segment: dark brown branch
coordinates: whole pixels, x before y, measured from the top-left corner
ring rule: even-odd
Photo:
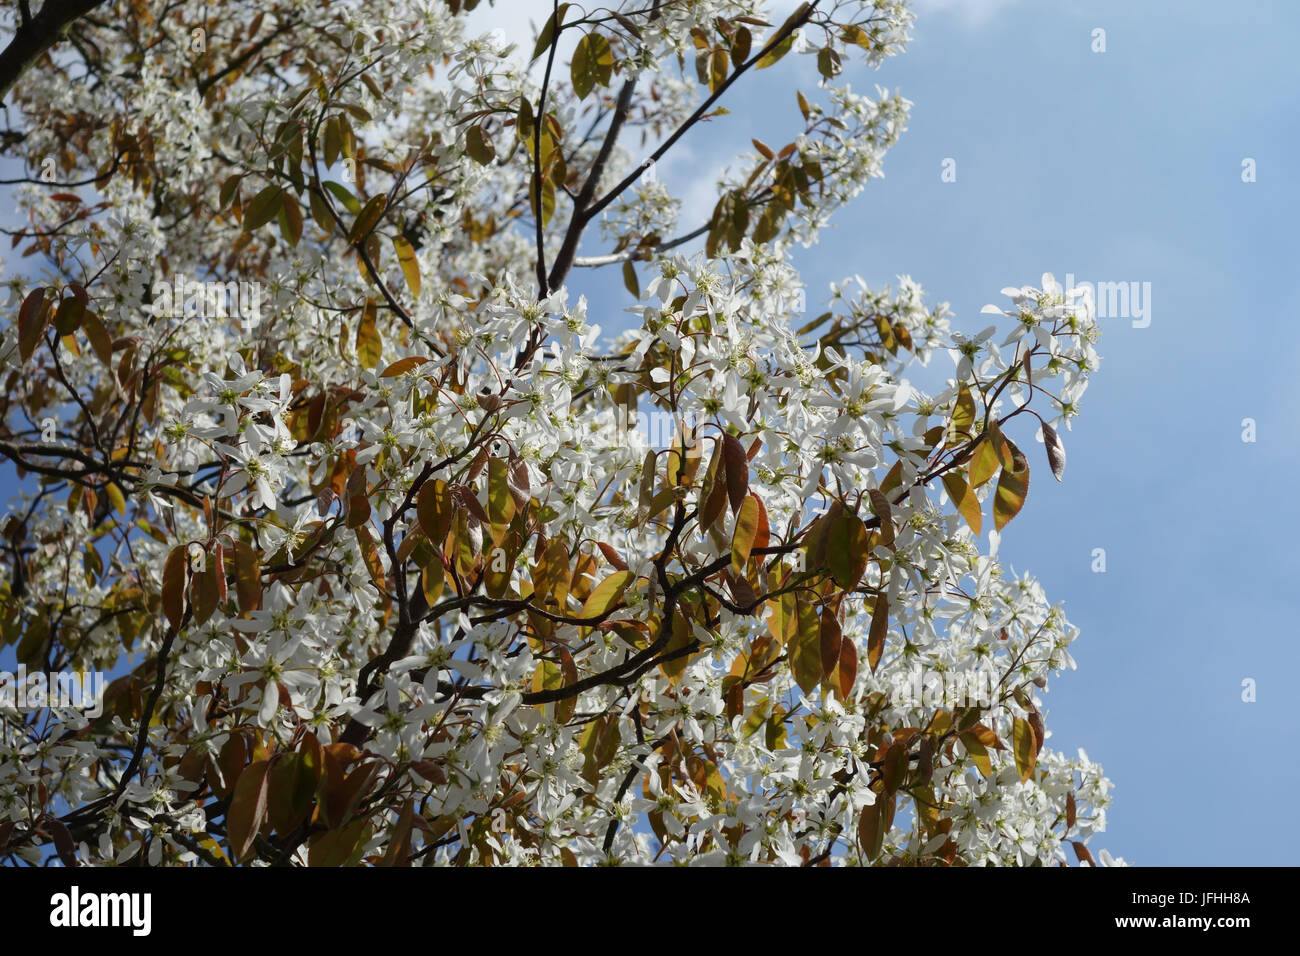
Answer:
[[[105,0],[46,0],[39,12],[29,18],[23,17],[7,47],[0,54],[0,101],[4,100],[25,71],[62,38],[70,24],[102,4]]]

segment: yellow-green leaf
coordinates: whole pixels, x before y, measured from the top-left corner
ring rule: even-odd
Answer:
[[[952,446],[960,444],[970,438],[975,419],[976,409],[974,398],[968,386],[964,382],[960,387],[953,413],[951,423],[951,430],[948,444]]]
[[[421,287],[421,276],[418,262],[414,248],[408,239],[402,236],[395,236],[392,241],[398,261],[408,286],[412,294],[418,297]]]
[[[377,306],[373,299],[368,298],[362,311],[362,315],[357,331],[355,343],[358,358],[365,368],[376,368],[382,356],[383,342],[377,327]]]
[[[821,622],[815,605],[799,599],[796,603],[797,630],[789,646],[791,669],[797,684],[804,693],[810,693],[822,681]]]
[[[1027,781],[1034,770],[1037,752],[1037,739],[1032,725],[1026,720],[1020,717],[1015,717],[1013,725],[1013,750],[1017,769],[1020,774],[1021,783]]]
[[[992,766],[987,750],[976,734],[968,731],[959,735],[959,739],[974,761],[980,773],[986,778],[992,775]]]
[[[347,211],[355,215],[360,212],[361,208],[360,202],[355,195],[339,183],[327,180],[324,185],[344,207]]]
[[[755,495],[747,495],[737,515],[732,539],[731,552],[732,561],[731,568],[734,575],[741,575],[747,562],[757,534],[761,504]]]
[[[996,425],[990,426],[989,434],[980,439],[976,444],[969,467],[970,485],[975,488],[980,487],[992,478],[1000,466],[997,445],[1000,438],[996,431]]]
[[[996,527],[999,531],[1022,509],[1029,486],[1029,466],[1024,454],[1007,440],[1011,447],[1015,467],[1010,468],[1004,467],[996,489],[993,511]]]
[[[626,589],[636,576],[630,571],[618,571],[605,578],[592,592],[585,603],[581,614],[581,618],[594,618],[603,615],[617,605]]]
[[[580,99],[585,98],[597,85],[608,86],[612,77],[614,62],[613,53],[608,41],[598,33],[589,33],[580,38],[575,48],[571,63],[571,77],[574,89]]]
[[[530,203],[535,215],[540,215],[542,222],[544,226],[548,224],[554,212],[556,198],[554,185],[549,178],[543,177],[542,182],[540,207],[538,202],[535,179],[530,180]]]
[[[973,532],[977,535],[981,533],[982,519],[980,503],[973,490],[967,484],[959,471],[949,471],[942,476],[942,481],[952,502]]]
[[[773,65],[781,59],[792,46],[799,32],[794,27],[806,18],[810,4],[804,2],[787,19],[781,28],[773,36],[779,35],[782,30],[789,29],[789,33],[781,42],[765,52],[756,65],[758,69],[764,69]]]
[[[488,510],[489,522],[493,525],[504,525],[509,523],[515,514],[515,501],[509,488],[509,463],[505,458],[492,457],[488,463]]]

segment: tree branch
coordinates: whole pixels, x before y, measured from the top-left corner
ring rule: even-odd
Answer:
[[[23,8],[24,15],[10,43],[0,54],[0,101],[4,100],[23,73],[65,35],[66,28],[73,22],[102,4],[105,0],[46,0],[39,12],[30,18],[25,4]]]

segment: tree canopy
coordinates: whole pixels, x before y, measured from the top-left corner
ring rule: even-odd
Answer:
[[[882,168],[912,105],[896,93],[861,94],[848,84],[904,48],[913,13],[896,0],[827,0],[776,10],[757,0],[627,0],[615,6],[542,3],[532,50],[474,30],[476,0],[49,1],[3,14],[23,46],[0,54],[8,95],[3,145],[25,220],[11,234],[0,448],[22,490],[3,521],[2,644],[28,674],[108,673],[102,708],[0,706],[0,856],[10,863],[252,865],[700,864],[1041,865],[1115,862],[1085,845],[1104,824],[1110,784],[1095,763],[1048,747],[1042,695],[1078,633],[1032,577],[1004,572],[997,552],[1036,475],[1064,473],[1061,437],[1098,362],[1092,301],[1054,282],[1005,289],[990,328],[964,335],[910,277],[880,289],[852,277],[827,292],[802,286],[795,259]],[[735,85],[787,72],[803,56],[814,60],[821,82],[770,104],[788,119],[788,142],[753,142],[718,181],[712,208],[691,208],[654,173],[688,137],[707,150],[710,124],[747,124],[726,106]],[[946,386],[931,395],[907,381],[909,366],[953,361]],[[595,315],[588,302],[619,288],[628,318]]]

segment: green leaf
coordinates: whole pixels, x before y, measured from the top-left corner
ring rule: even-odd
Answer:
[[[337,116],[332,116],[325,121],[322,136],[322,145],[325,164],[328,169],[333,167],[342,149],[342,131]]]
[[[827,533],[826,552],[832,576],[836,584],[845,591],[851,591],[856,587],[866,569],[870,559],[867,549],[868,533],[864,522],[854,514],[844,513],[832,522]]]
[[[35,667],[46,655],[49,633],[49,623],[45,618],[37,616],[30,619],[26,630],[15,651],[16,660],[20,663]]]
[[[75,296],[70,296],[62,299],[54,313],[53,322],[56,331],[60,336],[72,334],[80,326],[85,314],[85,308],[83,302]]]
[[[540,211],[539,208],[535,180],[530,177],[530,204],[535,215],[540,215],[543,226],[548,224],[554,214],[556,198],[555,186],[548,177],[543,177],[542,181]]]
[[[349,243],[356,244],[363,241],[374,229],[382,217],[387,204],[387,197],[381,194],[373,197],[369,200],[357,215],[349,235]]]
[[[82,325],[92,349],[102,364],[111,368],[112,344],[112,338],[98,316],[93,312],[86,312],[83,317]]]
[[[756,63],[756,69],[766,69],[776,64],[787,54],[792,47],[796,37],[793,32],[777,44],[768,49]]]
[[[869,862],[877,858],[882,851],[884,835],[887,827],[883,825],[882,814],[886,797],[877,794],[874,803],[863,808],[860,815],[857,834],[859,847],[865,861]]]
[[[292,194],[284,193],[282,197],[282,205],[278,215],[278,224],[282,236],[292,247],[297,245],[301,238],[304,225],[303,215],[299,204]]]
[[[710,92],[716,92],[726,80],[731,65],[729,53],[722,45],[714,47],[710,53],[708,65],[708,84]]]
[[[540,33],[531,59],[536,60],[541,54],[547,50],[555,38],[557,30],[562,26],[568,3],[561,3],[547,20]]]
[[[571,77],[575,93],[583,100],[597,85],[608,86],[611,80],[614,63],[613,53],[609,43],[601,34],[592,32],[584,35],[576,45],[570,66]]]
[[[313,220],[325,232],[332,233],[334,228],[333,220],[326,200],[316,188],[308,190],[309,207]]]
[[[243,224],[244,231],[251,231],[261,227],[279,215],[283,202],[283,189],[277,185],[271,185],[266,187],[254,196],[246,205],[244,209]]]
[[[451,526],[453,511],[449,487],[441,478],[423,483],[418,493],[417,500],[417,516],[421,530],[435,547],[441,547]]]
[[[218,209],[223,210],[230,206],[236,195],[243,178],[243,174],[237,174],[229,177],[223,182],[220,189]]]
[[[507,459],[494,457],[488,461],[488,509],[489,523],[493,525],[504,525],[509,523],[515,514],[515,501],[509,487],[509,468]]]
[[[331,181],[327,181],[322,185],[330,191],[349,213],[355,215],[361,211],[361,204],[355,195],[339,183]]]
[[[361,817],[344,826],[322,832],[313,837],[309,845],[308,862],[310,867],[338,867],[352,864],[369,833],[369,818]]]
[[[521,97],[520,105],[516,120],[516,135],[522,143],[531,144],[533,139],[534,131],[534,115],[531,103],[526,97]]]
[[[277,833],[284,834],[294,829],[304,818],[312,805],[319,782],[321,771],[318,752],[309,748],[301,753],[287,753],[278,758],[271,769],[268,802],[268,814],[272,826]]]

